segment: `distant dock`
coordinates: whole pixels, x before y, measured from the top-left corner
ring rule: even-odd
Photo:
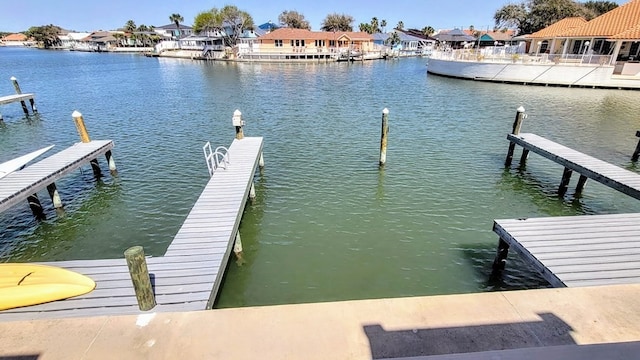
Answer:
[[[21,89],[15,77],[11,77],[16,93],[17,94],[5,96],[0,96],[0,105],[11,104],[9,103],[20,102],[22,106],[23,111],[28,117],[29,111],[25,101],[29,101],[33,113],[37,113],[37,109],[35,105],[34,94],[28,93],[23,94]],[[2,121],[4,116],[0,112],[0,121]]]

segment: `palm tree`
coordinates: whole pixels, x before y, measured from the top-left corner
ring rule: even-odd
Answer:
[[[379,25],[377,17],[373,17],[370,24],[371,26],[371,34],[380,32]]]
[[[387,25],[387,21],[383,19],[383,21],[382,19],[380,25],[382,29],[383,34],[385,31],[385,29]]]
[[[179,39],[181,34],[180,27],[180,23],[183,22],[184,22],[184,18],[179,14],[178,13],[174,13],[169,16],[169,20],[176,25],[177,29],[177,36]]]
[[[333,31],[344,31],[348,32],[353,31],[352,23],[354,22],[353,17],[349,15],[333,13],[328,15],[323,21],[321,25],[321,30],[330,32]]]
[[[132,20],[128,20],[125,25],[124,30],[128,32],[132,32],[136,30],[137,27],[134,21]]]
[[[426,27],[422,28],[422,33],[427,37],[429,37],[435,33],[435,29],[433,27],[429,26],[424,26]]]
[[[396,29],[401,30],[405,29],[404,28],[404,24],[403,21],[399,21],[396,27]]]
[[[391,34],[387,39],[386,41],[388,45],[389,45],[393,48],[396,44],[400,43],[401,41],[400,37],[398,33],[394,31]]]

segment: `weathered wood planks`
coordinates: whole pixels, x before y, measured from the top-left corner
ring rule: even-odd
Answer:
[[[539,218],[494,220],[493,231],[500,235],[500,240],[506,243],[510,249],[515,249],[529,262],[555,287],[603,285],[640,282],[640,214],[617,214],[615,215],[592,215]]]

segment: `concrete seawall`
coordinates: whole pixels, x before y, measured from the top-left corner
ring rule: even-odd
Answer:
[[[565,354],[575,354],[599,350],[612,359],[633,358],[626,356],[640,345],[640,285],[625,285],[581,288],[567,288],[436,296],[253,307],[182,313],[151,313],[143,315],[83,318],[0,323],[1,343],[0,358],[16,357],[45,359],[100,359],[127,358],[172,359],[176,358],[201,359],[376,359],[466,353],[473,358],[522,358],[523,353],[538,354],[550,351]],[[511,357],[496,357],[492,351],[505,349]],[[604,347],[582,347],[589,344],[609,344]]]
[[[640,77],[617,77],[613,75],[614,66],[604,65],[579,65],[544,63],[517,63],[449,60],[430,58],[427,67],[428,73],[437,75],[474,80],[511,83],[581,87],[612,88],[640,89]]]

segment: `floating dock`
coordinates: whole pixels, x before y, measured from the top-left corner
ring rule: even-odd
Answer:
[[[152,312],[203,310],[213,307],[231,251],[237,238],[239,226],[246,202],[252,192],[255,170],[262,158],[263,137],[247,137],[241,140],[234,140],[228,151],[229,161],[224,169],[220,168],[215,171],[164,255],[160,257],[148,257],[146,261],[157,304]],[[0,321],[124,314],[137,314],[144,313],[139,309],[126,259],[87,260],[51,262],[45,264],[61,267],[87,275],[96,282],[96,289],[85,295],[44,304],[8,310],[0,312]]]
[[[553,287],[570,287],[640,283],[640,219],[640,214],[630,214],[570,216],[540,218],[495,220],[493,231],[499,235],[502,249],[514,249],[533,265]]]

